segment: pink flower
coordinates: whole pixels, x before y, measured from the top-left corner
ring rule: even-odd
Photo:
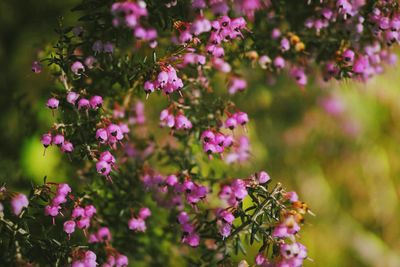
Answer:
[[[265,256],[261,253],[258,253],[256,256],[255,261],[256,265],[260,266],[267,262],[267,260]]]
[[[61,204],[65,203],[67,200],[65,196],[66,195],[57,195],[53,198],[52,203],[55,206],[59,206]]]
[[[63,227],[65,232],[68,234],[70,234],[74,232],[75,231],[75,227],[76,225],[75,221],[71,220],[69,220],[65,222],[64,223]]]
[[[244,181],[239,179],[235,179],[232,183],[231,185],[232,189],[232,193],[235,195],[236,199],[240,201],[240,200],[244,199],[247,195],[248,194],[245,183]]]
[[[104,176],[108,176],[111,171],[111,165],[105,161],[98,161],[96,164],[96,168],[98,173]]]
[[[182,224],[187,224],[189,221],[189,217],[187,213],[183,211],[179,213],[178,218],[177,218],[179,223]]]
[[[230,224],[224,223],[220,223],[218,228],[219,228],[219,234],[224,238],[228,237],[231,233],[232,228]],[[220,220],[219,222],[221,222]]]
[[[232,77],[230,80],[230,84],[228,90],[229,94],[234,94],[239,91],[243,91],[246,89],[247,85],[247,84],[246,80],[236,77]]]
[[[45,208],[45,215],[48,216],[56,217],[59,213],[59,210],[62,208],[59,206],[47,205]]]
[[[279,69],[283,69],[285,66],[285,60],[281,57],[279,56],[275,58],[273,62],[273,64],[275,67],[275,68],[279,70]]]
[[[146,230],[146,226],[145,221],[141,218],[131,218],[128,223],[128,226],[130,230],[132,230],[140,232],[145,232]]]
[[[72,190],[70,186],[68,184],[64,183],[60,183],[59,185],[58,183],[57,190],[57,194],[64,195],[65,195],[69,194]]]
[[[291,192],[287,192],[285,195],[286,198],[292,202],[300,201],[299,200],[297,193],[294,191],[289,191]]]
[[[121,267],[128,266],[128,260],[127,256],[120,254],[116,257],[115,261],[116,267]]]
[[[92,205],[89,205],[85,207],[84,212],[85,216],[86,216],[90,218],[97,212],[96,208]]]
[[[25,194],[20,193],[16,195],[11,199],[11,205],[13,213],[18,216],[21,213],[23,209],[24,208],[28,207],[29,203],[29,201]]]
[[[90,224],[90,218],[86,217],[81,217],[81,219],[77,221],[77,227],[81,229],[85,229],[89,228]]]
[[[262,171],[258,173],[257,177],[258,183],[263,184],[269,181],[270,179],[270,177],[267,172],[263,171]]]
[[[105,143],[108,139],[108,134],[107,130],[103,128],[100,128],[96,130],[96,139],[101,143]]]
[[[78,105],[78,109],[89,109],[90,107],[90,102],[89,100],[85,98],[81,98],[80,100],[79,98]]]
[[[80,95],[78,93],[71,91],[67,94],[66,100],[67,98],[67,102],[68,102],[73,105],[75,105],[75,103],[79,97]]]
[[[65,153],[71,153],[74,149],[74,147],[72,143],[68,141],[66,141],[62,144],[61,149],[61,151]]]
[[[84,66],[80,61],[78,61],[74,62],[71,66],[71,70],[74,74],[79,76],[85,71],[85,67]]]
[[[75,207],[72,211],[71,217],[75,219],[78,218],[83,217],[85,214],[85,210],[81,207],[77,206],[79,207]]]
[[[196,233],[192,233],[184,237],[182,241],[192,247],[197,247],[199,245],[200,241],[200,236]]]
[[[57,109],[59,105],[59,100],[53,97],[53,98],[48,99],[47,104],[46,104],[48,108],[53,109]]]
[[[98,229],[97,235],[98,239],[103,242],[106,241],[110,241],[111,239],[111,233],[108,227],[102,227]]]
[[[96,96],[92,96],[89,102],[90,102],[90,107],[91,105],[92,109],[96,109],[95,110],[101,107],[103,103],[103,98],[101,96],[95,95]]]
[[[230,212],[226,210],[222,210],[218,215],[220,219],[224,221],[225,223],[232,224],[235,218],[233,214]]]
[[[51,145],[52,139],[52,135],[49,133],[45,134],[43,134],[41,138],[41,142],[45,148],[46,148]]]
[[[64,142],[64,136],[60,134],[58,134],[54,136],[52,142],[54,144],[58,146],[61,146]]]
[[[139,211],[139,218],[144,219],[142,220],[146,220],[149,217],[151,216],[151,212],[149,208],[145,207],[143,209],[142,207]]]

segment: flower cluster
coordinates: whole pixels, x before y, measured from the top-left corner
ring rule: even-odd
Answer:
[[[91,233],[88,238],[88,242],[91,243],[96,243],[107,242],[111,241],[112,237],[111,233],[108,227],[100,227],[95,233]]]
[[[229,135],[224,135],[223,133],[214,131],[212,130],[204,130],[201,135],[201,139],[203,143],[203,148],[204,152],[208,154],[211,159],[213,153],[214,154],[218,154],[222,155],[223,151],[224,153],[225,148],[228,148],[232,146],[234,141],[233,136]]]
[[[224,200],[231,206],[237,206],[248,194],[245,181],[240,179],[234,179],[230,184],[224,185],[222,186],[218,195],[220,199]]]
[[[280,244],[280,256],[276,260],[278,266],[286,266],[293,267],[302,266],[305,258],[307,258],[307,251],[304,245],[300,243],[295,241],[297,233],[300,231],[300,226],[304,220],[304,215],[308,212],[308,208],[306,204],[300,201],[299,201],[297,193],[293,191],[285,193],[285,197],[292,207],[288,210],[282,212],[282,216],[280,221],[275,227],[273,231],[272,236],[282,241]]]
[[[145,187],[154,190],[157,192],[156,199],[163,203],[166,207],[173,206],[177,207],[182,210],[184,206],[182,199],[185,199],[187,203],[191,205],[191,206],[195,205],[202,200],[206,198],[209,190],[208,187],[194,182],[190,178],[186,177],[184,181],[180,182],[177,176],[173,174],[172,175],[164,176],[156,173],[154,174],[146,173],[142,178],[142,182],[144,183]]]
[[[46,206],[45,205],[44,212],[46,216],[51,216],[53,219],[53,224],[55,224],[55,217],[59,215],[62,208],[61,205],[67,202],[69,193],[71,193],[71,188],[68,184],[64,183],[57,184],[57,188],[54,196],[51,201],[51,204],[50,204]]]
[[[200,237],[198,233],[196,233],[195,225],[194,224],[190,222],[190,218],[186,212],[182,211],[183,212],[180,212],[177,219],[182,229],[183,234],[182,239],[182,243],[185,243],[192,247],[196,247],[199,246],[200,242]]]
[[[66,101],[69,103],[73,105],[77,105],[78,109],[81,110],[87,110],[91,108],[91,109],[96,110],[102,107],[103,103],[103,99],[101,96],[95,95],[88,99],[80,96],[80,94],[73,91],[69,91],[66,97]]]
[[[223,265],[229,257],[230,247],[241,248],[241,239],[257,239],[262,245],[256,259],[257,265],[300,266],[307,255],[306,249],[296,239],[307,209],[294,192],[287,193],[279,184],[272,188],[267,172],[259,172],[244,179],[230,179],[224,170],[217,172],[204,167],[204,162],[195,154],[199,145],[208,156],[219,155],[228,163],[242,163],[250,158],[250,145],[248,136],[233,136],[232,131],[242,126],[246,132],[249,116],[235,105],[229,97],[239,92],[252,93],[246,88],[255,88],[247,78],[250,71],[248,67],[260,67],[270,84],[282,73],[289,75],[303,90],[313,77],[365,80],[383,71],[386,63],[392,64],[397,60],[390,48],[399,41],[400,15],[398,2],[392,0],[375,2],[340,0],[302,2],[297,1],[223,0],[195,0],[190,3],[174,1],[160,5],[156,1],[129,1],[84,3],[76,9],[82,12],[81,25],[74,27],[61,27],[57,31],[61,36],[46,59],[38,59],[32,65],[32,71],[39,74],[42,70],[41,61],[54,66],[58,91],[45,104],[53,111],[61,109],[52,130],[42,136],[41,141],[45,148],[54,144],[73,158],[78,167],[77,176],[88,185],[81,199],[75,200],[70,220],[64,221],[64,231],[70,236],[76,228],[92,230],[87,241],[98,256],[79,250],[72,255],[73,266],[96,266],[96,261],[104,262],[103,266],[127,266],[128,258],[111,247],[112,232],[116,247],[123,248],[141,235],[124,235],[128,229],[138,232],[156,233],[146,221],[152,212],[147,208],[152,200],[143,193],[143,186],[160,207],[166,207],[173,216],[165,216],[169,224],[177,217],[183,233],[182,242],[198,249],[200,253],[189,253],[190,260],[201,254],[207,254],[192,265]],[[159,118],[161,126],[181,131],[168,138],[168,145],[157,141],[158,133],[145,124],[144,103],[139,100],[144,89],[146,96],[158,90],[169,96],[161,101],[169,101]],[[38,199],[51,199],[51,203],[45,208],[45,214],[54,218],[72,202],[69,185],[59,184],[54,197],[49,190],[32,190]],[[11,202],[15,215],[30,203],[24,195],[18,195]],[[111,173],[119,178],[112,185],[98,177],[97,173],[111,181]],[[228,92],[216,92],[221,81],[225,83]],[[153,170],[160,167],[172,175],[162,175]],[[212,191],[221,184],[218,196],[224,201],[219,201]],[[83,198],[94,205],[81,206]],[[218,263],[212,262],[199,262],[205,259],[218,259]],[[153,114],[162,110],[153,104]],[[142,46],[142,40],[150,43],[150,48]],[[337,107],[330,107],[331,113],[339,112]],[[152,241],[152,249],[161,247]],[[199,240],[207,247],[213,249],[203,249]],[[77,244],[70,240],[72,250]],[[96,212],[96,223],[91,222]],[[142,125],[135,129],[127,126]],[[209,239],[215,246],[206,244]],[[139,210],[138,214],[133,214],[132,210]],[[159,44],[161,49],[154,49]]]
[[[151,216],[151,212],[149,208],[145,207],[144,207],[140,209],[138,213],[138,217],[133,217],[129,220],[128,225],[129,229],[134,231],[141,232],[145,232],[146,230],[146,219]]]
[[[71,219],[64,222],[64,230],[68,235],[72,234],[75,230],[75,226],[81,229],[85,230],[89,228],[90,226],[91,220],[94,215],[97,211],[95,207],[93,205],[89,205],[84,207],[78,206],[77,206],[72,210]]]
[[[137,101],[132,109],[132,113],[129,117],[128,121],[130,125],[140,125],[144,124],[146,120],[144,110],[144,103],[140,101]]]
[[[165,109],[161,111],[160,116],[160,126],[163,127],[167,127],[179,130],[188,130],[192,128],[192,124],[190,120],[181,112],[180,112],[176,115],[172,114],[169,109]]]
[[[247,113],[240,111],[239,111],[232,114],[228,114],[229,117],[225,120],[225,127],[233,131],[236,127],[240,125],[244,127],[248,122],[249,120]]]
[[[80,250],[73,255],[73,261],[71,266],[74,267],[95,267],[99,264],[96,261],[97,257],[95,253],[92,251],[91,250],[83,251]]]
[[[186,67],[186,65],[202,65],[206,64],[206,57],[203,55],[191,52],[189,52],[183,55],[182,64],[178,65],[182,68]],[[188,50],[190,51],[189,48]]]
[[[229,81],[228,92],[232,95],[238,92],[244,91],[247,87],[247,81],[243,79],[238,77],[232,76]]]
[[[297,242],[289,244],[287,243],[282,243],[280,247],[280,251],[281,259],[278,263],[278,266],[285,266],[294,267],[301,266],[303,265],[303,261],[307,258],[307,250],[305,246],[300,243]]]
[[[235,219],[234,215],[229,211],[227,210],[218,210],[217,212],[217,216],[218,220],[217,223],[219,230],[220,235],[225,238],[229,236],[231,232],[233,222]]]
[[[63,134],[57,134],[53,136],[52,135],[51,133],[45,133],[47,134],[43,134],[41,138],[41,142],[45,149],[51,145],[53,144],[60,148],[60,150],[64,153],[72,153],[74,149],[74,148],[73,144],[69,141],[65,140],[65,138]]]
[[[101,265],[103,267],[123,267],[128,266],[129,261],[127,256],[116,252],[115,255],[109,255],[106,262]]]
[[[161,90],[167,95],[172,93],[176,91],[180,92],[180,91],[183,87],[183,83],[182,79],[177,76],[177,72],[175,68],[170,65],[166,66],[161,67],[161,71],[158,74],[155,80],[149,80],[144,83],[144,90],[146,93],[148,95],[156,90]]]
[[[111,123],[106,127],[102,128],[98,128],[96,131],[96,138],[99,142],[103,144],[107,143],[111,146],[114,146],[123,139],[125,134],[129,133],[129,128],[126,124],[122,123],[118,125]]]
[[[250,143],[248,137],[247,137],[243,135],[238,138],[238,139],[232,147],[231,151],[224,157],[224,161],[228,164],[239,163],[243,163],[249,160],[250,154]]]
[[[111,181],[111,177],[109,175],[112,169],[112,168],[116,168],[115,164],[116,162],[116,160],[114,156],[109,151],[105,151],[101,153],[99,158],[96,164],[96,168],[97,172],[98,173],[104,176],[109,180]]]
[[[127,1],[123,2],[117,2],[113,4],[111,8],[111,12],[113,16],[113,20],[112,22],[115,27],[122,26],[130,27],[133,31],[133,35],[139,40],[149,41],[151,49],[157,47],[157,32],[154,28],[150,28],[146,29],[140,23],[141,18],[148,16],[148,13],[145,1],[140,0],[136,2]]]

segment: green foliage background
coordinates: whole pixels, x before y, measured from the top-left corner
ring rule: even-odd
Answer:
[[[316,216],[309,218],[302,232],[302,240],[309,249],[309,256],[314,260],[306,262],[306,266],[400,266],[400,145],[400,97],[398,69],[390,69],[383,75],[372,80],[367,85],[346,82],[324,84],[317,80],[303,92],[283,75],[272,85],[268,85],[265,74],[259,71],[247,70],[246,77],[250,84],[246,93],[234,97],[240,108],[249,113],[251,120],[249,131],[253,152],[251,162],[242,166],[226,167],[217,160],[212,162],[214,169],[227,171],[233,176],[242,177],[255,170],[266,169],[275,180],[298,191],[302,199],[307,202]],[[30,72],[30,65],[43,44],[54,39],[58,16],[63,13],[65,24],[72,23],[76,17],[68,11],[76,4],[77,0],[53,1],[15,1],[0,1],[0,93],[0,182],[6,182],[8,188],[26,192],[32,183],[41,183],[44,176],[52,177],[51,181],[67,181],[73,184],[78,183],[73,167],[56,148],[50,148],[43,157],[43,149],[39,142],[39,137],[52,123],[51,113],[46,110],[44,103],[50,94],[52,83],[50,76],[45,73],[36,76]],[[329,96],[342,100],[345,110],[343,114],[335,117],[324,112],[320,105],[321,99]],[[156,95],[145,105],[153,125],[157,125],[157,112],[160,108]],[[218,90],[226,90],[226,85],[222,82],[217,84]],[[254,251],[245,257],[253,263]],[[170,257],[177,257],[178,251]]]

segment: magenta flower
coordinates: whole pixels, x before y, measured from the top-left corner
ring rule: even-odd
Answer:
[[[58,146],[60,146],[64,143],[64,139],[65,140],[63,135],[59,134],[58,134],[54,136],[52,140],[52,143]]]
[[[102,227],[98,229],[97,236],[99,240],[103,242],[106,241],[110,241],[112,237],[111,234],[111,233],[108,227]]]
[[[108,176],[111,171],[111,165],[105,161],[98,161],[96,164],[96,169],[99,174],[106,176]]]
[[[69,221],[64,222],[63,228],[66,233],[70,235],[72,233],[75,231],[75,227],[76,225],[75,221],[71,220],[67,220]]]
[[[189,221],[190,220],[188,214],[185,212],[183,211],[179,213],[178,218],[177,218],[179,223],[183,225],[183,224],[187,224]]]
[[[48,205],[49,206],[45,206],[45,208],[44,212],[46,216],[56,217],[59,213],[59,211],[61,208],[60,206],[56,206]]]
[[[57,195],[53,198],[52,203],[52,205],[56,206],[60,206],[59,205],[64,203],[67,202],[66,196],[64,195]]]
[[[78,109],[89,109],[90,107],[90,102],[89,100],[85,98],[81,98],[80,100],[79,98],[78,105]]]
[[[48,98],[47,104],[46,104],[48,108],[53,109],[53,110],[58,108],[59,104],[59,100],[53,97],[49,99]]]
[[[128,266],[128,257],[124,255],[120,254],[116,257],[115,262],[116,267],[123,267]]]
[[[141,232],[145,232],[146,230],[146,226],[145,221],[141,218],[131,218],[128,223],[128,226],[130,230]]]
[[[96,96],[92,96],[89,102],[90,102],[90,104],[91,108],[95,110],[101,107],[102,107],[103,102],[103,98],[101,96],[95,95]]]
[[[107,128],[108,136],[109,140],[115,143],[115,142],[123,139],[123,134],[120,127],[118,125],[114,124],[110,124]]]
[[[275,68],[279,70],[279,69],[283,69],[285,66],[285,60],[281,57],[279,56],[275,58],[273,62],[273,64],[275,67]]]
[[[81,217],[80,220],[78,220],[76,224],[79,229],[85,229],[89,228],[90,224],[90,218],[86,217]]]
[[[41,142],[45,148],[46,148],[51,145],[52,139],[52,135],[49,133],[42,135],[41,140]]]
[[[229,94],[234,94],[239,91],[243,91],[247,88],[247,84],[246,80],[236,77],[232,77],[230,80],[230,84],[228,90]]]
[[[146,220],[149,217],[151,216],[151,212],[149,208],[145,207],[143,209],[142,207],[139,211],[139,218],[144,219],[142,220]]]
[[[200,241],[200,236],[196,233],[190,233],[189,235],[185,236],[182,240],[183,243],[187,243],[189,246],[193,247],[197,247],[199,245]]]
[[[72,210],[72,212],[71,217],[76,219],[81,217],[85,216],[85,212],[84,208],[83,208],[79,206],[78,206],[76,207]]]
[[[100,128],[96,130],[96,139],[101,143],[105,143],[108,139],[108,134],[107,130],[103,128]]]
[[[86,216],[90,218],[97,212],[96,208],[92,205],[89,205],[85,207],[84,212],[85,216]]]
[[[61,147],[61,151],[65,153],[71,153],[74,149],[74,147],[72,143],[68,141],[64,141],[64,142]]]
[[[114,156],[109,151],[106,151],[102,152],[99,158],[99,161],[104,161],[111,165],[115,164],[116,160]]]

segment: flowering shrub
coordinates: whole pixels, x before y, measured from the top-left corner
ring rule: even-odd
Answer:
[[[34,185],[29,196],[2,188],[0,211],[2,240],[11,248],[3,254],[5,263],[71,266],[127,266],[129,262],[144,261],[151,265],[165,265],[172,247],[177,247],[188,266],[232,265],[236,260],[234,254],[244,255],[249,247],[256,247],[258,253],[254,261],[258,266],[301,266],[308,256],[306,247],[299,242],[299,231],[309,210],[293,191],[286,191],[280,183],[274,184],[267,173],[259,170],[245,178],[232,178],[209,170],[210,161],[222,161],[226,164],[238,164],[251,160],[247,126],[251,119],[246,112],[246,106],[238,107],[230,97],[250,89],[242,72],[245,67],[262,68],[270,79],[285,72],[303,89],[309,81],[309,75],[327,80],[348,78],[364,81],[396,60],[389,47],[398,42],[400,27],[399,4],[395,1],[261,1],[255,0],[231,1],[131,1],[119,2],[84,0],[74,10],[81,14],[78,24],[67,28],[61,22],[57,31],[59,38],[48,54],[32,63],[32,71],[38,75],[46,64],[54,76],[55,90],[45,105],[53,113],[54,123],[52,129],[46,129],[40,140],[44,147],[57,146],[74,168],[80,179],[77,188],[72,189],[67,183],[51,183],[52,177],[45,178],[43,185]],[[153,135],[154,127],[151,117],[146,117],[146,111],[160,110],[158,123],[162,128],[163,136]],[[167,104],[161,108],[146,104],[147,98],[162,98]],[[220,79],[226,80],[226,90],[221,94],[215,84]],[[244,259],[238,265],[249,266]]]

